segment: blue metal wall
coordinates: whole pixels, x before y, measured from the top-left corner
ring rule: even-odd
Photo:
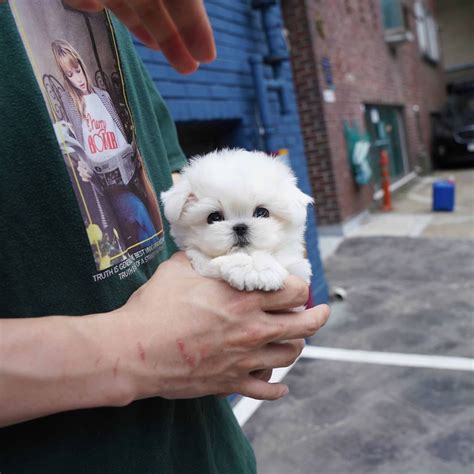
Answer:
[[[181,76],[171,68],[161,54],[152,51],[137,43],[137,50],[144,61],[158,89],[165,100],[176,122],[227,120],[238,120],[238,126],[229,145],[250,149],[265,150],[265,140],[261,133],[261,123],[250,62],[251,56],[268,54],[268,42],[263,30],[260,12],[252,8],[250,0],[206,0],[205,4],[214,31],[218,55],[217,60],[211,64],[201,66],[199,71],[189,76]],[[308,194],[312,194],[308,176],[303,144],[289,61],[283,61],[281,70],[282,78],[288,82],[288,112],[282,116],[277,92],[269,92],[268,100],[272,121],[270,127],[272,149],[289,148],[291,165],[298,179],[300,188]],[[319,254],[315,213],[310,211],[306,236],[309,257],[313,267],[314,275],[312,285],[315,302],[325,302],[328,296],[326,284]],[[274,34],[280,35],[282,20],[279,6],[271,9],[270,20]],[[265,76],[270,79],[273,75],[271,66],[265,66]]]

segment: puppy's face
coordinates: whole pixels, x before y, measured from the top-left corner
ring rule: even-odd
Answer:
[[[199,250],[210,257],[216,257],[240,250],[255,250],[274,251],[291,239],[302,238],[306,216],[306,206],[313,200],[297,188],[295,178],[287,166],[262,153],[239,150],[223,150],[196,159],[185,168],[179,181],[169,190],[161,195],[166,216],[172,227],[172,235],[182,249],[194,248]]]

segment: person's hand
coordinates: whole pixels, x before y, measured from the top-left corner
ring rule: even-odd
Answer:
[[[304,346],[304,338],[312,336],[325,322],[330,314],[326,305],[295,313],[287,309],[305,304],[308,294],[307,284],[295,277],[289,277],[283,290],[272,292],[241,292],[232,288],[225,282],[203,277],[193,270],[184,253],[180,252],[161,265],[150,280],[134,293],[126,304],[114,313],[111,323],[111,330],[118,346],[117,372],[130,388],[130,400],[159,396],[166,398],[193,398],[212,394],[237,393],[257,399],[276,400],[287,393],[286,385],[268,383],[272,368],[289,366],[298,358]]]
[[[187,74],[195,71],[201,63],[210,62],[216,58],[216,53],[212,30],[202,0],[65,0],[65,3],[77,9],[89,12],[95,12],[106,8],[112,11],[140,41],[152,49],[161,50],[173,67],[180,73]]]

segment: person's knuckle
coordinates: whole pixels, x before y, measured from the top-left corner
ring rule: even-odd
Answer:
[[[292,277],[289,281],[288,285],[291,291],[291,295],[293,300],[299,304],[303,304],[307,301],[309,294],[309,288],[307,284],[301,279],[296,277]]]
[[[248,293],[235,290],[231,290],[229,295],[227,299],[227,308],[231,315],[236,315],[247,314],[255,307],[254,300],[254,296]]]
[[[285,333],[285,326],[283,323],[272,320],[271,323],[266,326],[268,333],[268,339],[274,341],[280,340],[284,335]]]
[[[308,299],[309,295],[309,288],[307,284],[302,280],[301,279],[298,283],[298,302],[302,304],[306,303]]]
[[[243,372],[248,373],[252,371],[256,370],[264,366],[264,365],[260,357],[254,355],[245,359],[240,362],[240,368]]]
[[[268,335],[268,331],[263,324],[257,322],[253,322],[248,324],[244,332],[245,334],[245,339],[248,345],[253,346],[257,346],[261,344],[265,339]]]
[[[225,374],[221,374],[219,378],[222,385],[222,382],[227,388],[231,387],[235,387],[239,382],[241,380],[242,376],[246,374],[246,370],[242,366],[241,364],[234,364],[226,368]]]

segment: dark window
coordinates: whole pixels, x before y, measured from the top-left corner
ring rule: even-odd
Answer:
[[[208,153],[217,149],[239,146],[237,135],[241,127],[239,120],[216,120],[214,121],[201,121],[177,122],[176,125],[179,142],[183,151],[187,157]]]
[[[402,7],[401,0],[381,0],[381,7],[383,19],[383,25],[386,30],[395,29],[405,29],[405,25],[403,11]]]

